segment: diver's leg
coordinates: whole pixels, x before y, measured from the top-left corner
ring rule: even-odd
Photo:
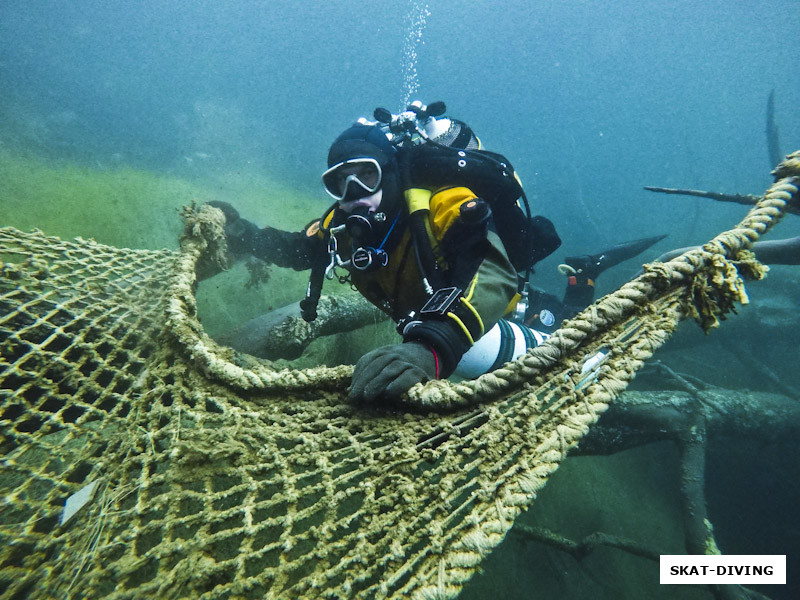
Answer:
[[[576,271],[572,274],[566,273],[568,279],[562,302],[562,312],[563,318],[571,318],[589,305],[594,301],[595,293],[595,282],[593,278],[590,278]],[[566,266],[571,266],[568,262]]]
[[[529,292],[527,309],[524,318],[518,322],[530,328],[549,334],[559,328],[564,315],[564,307],[562,301],[554,295],[532,286]]]
[[[563,298],[564,312],[564,318],[570,318],[593,302],[595,293],[595,280],[605,270],[634,257],[666,237],[666,235],[659,235],[640,239],[616,245],[600,253],[566,258],[565,263],[559,266],[559,270],[568,277],[567,287]]]

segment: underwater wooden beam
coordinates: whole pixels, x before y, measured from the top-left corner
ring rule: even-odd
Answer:
[[[301,318],[299,303],[293,303],[252,319],[230,331],[216,337],[218,341],[238,351],[269,360],[285,359],[290,360],[298,358],[312,341],[319,337],[350,331],[386,320],[387,316],[360,296],[354,294],[333,296],[325,295],[320,298],[317,319],[310,323]]]
[[[685,389],[656,391],[626,391],[612,405],[571,454],[578,455],[606,455],[654,442],[672,440],[682,431],[687,415],[702,414],[708,438],[728,436],[756,439],[773,442],[780,440],[793,441],[800,431],[800,403],[788,396],[760,391],[735,390],[711,387],[693,392]]]

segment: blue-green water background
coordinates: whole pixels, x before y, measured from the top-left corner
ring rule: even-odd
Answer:
[[[561,251],[540,265],[537,284],[557,293],[564,283],[554,268],[564,255],[595,251],[613,242],[661,233],[671,236],[641,258],[648,261],[669,248],[702,242],[739,220],[745,209],[704,200],[649,194],[641,186],[658,185],[760,194],[770,182],[765,131],[766,98],[772,89],[784,152],[800,148],[800,71],[797,56],[800,2],[636,1],[391,2],[187,1],[156,2],[4,0],[0,5],[0,217],[3,223],[68,237],[83,235],[113,244],[140,247],[175,246],[180,226],[175,209],[191,201],[228,200],[255,222],[297,229],[328,206],[318,180],[331,139],[356,118],[381,105],[396,111],[414,84],[423,101],[445,100],[451,115],[470,122],[488,148],[503,152],[514,162],[537,212],[554,220],[565,243]],[[753,290],[754,307],[709,342],[690,324],[666,354],[676,365],[730,387],[770,387],[759,373],[748,370],[741,354],[757,356],[789,387],[800,385],[795,366],[800,286],[796,268],[778,268]],[[756,491],[797,476],[796,463],[791,471],[764,474],[761,481],[740,482],[718,509],[721,520],[734,517],[721,507],[766,503],[774,519],[761,523],[759,552],[797,553],[800,538],[793,498],[762,498]],[[276,274],[271,289],[230,294],[226,283],[208,298],[207,327],[223,329],[269,308],[295,301],[304,291],[303,276]],[[632,262],[603,275],[600,291],[610,291],[637,271]],[[718,525],[731,548],[742,554],[755,544]],[[770,237],[798,235],[797,217],[789,217]]]

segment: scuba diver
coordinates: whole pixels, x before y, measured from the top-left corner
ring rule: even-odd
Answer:
[[[532,265],[556,250],[561,242],[551,222],[542,216],[531,216],[526,197],[511,164],[504,156],[484,150],[474,132],[463,122],[443,116],[446,107],[440,102],[426,106],[417,101],[397,116],[379,107],[372,122],[362,118],[338,136],[330,147],[322,184],[335,203],[301,232],[288,232],[269,227],[261,228],[242,218],[229,203],[210,202],[225,214],[228,246],[235,258],[249,254],[282,267],[311,271],[307,292],[300,304],[303,319],[314,321],[324,279],[335,279],[351,285],[394,320],[403,342],[374,349],[356,361],[349,398],[356,402],[395,400],[417,383],[456,375],[467,379],[494,369],[546,340],[549,318],[540,306],[529,303]],[[581,303],[585,307],[593,298],[593,279],[604,269],[648,247],[634,244],[629,249],[566,260],[573,272],[564,302],[551,326]]]

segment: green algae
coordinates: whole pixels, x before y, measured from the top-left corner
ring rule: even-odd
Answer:
[[[218,200],[230,202],[245,216],[261,226],[269,225],[298,230],[325,209],[325,201],[306,197],[264,175],[209,168],[200,175],[189,178],[181,175],[144,170],[123,164],[109,167],[53,160],[41,157],[0,151],[0,208],[3,224],[26,230],[36,228],[63,238],[84,237],[119,247],[144,248],[176,248],[182,224],[178,211],[182,205]]]
[[[188,182],[127,167],[108,169],[94,169],[83,165],[56,163],[33,157],[22,158],[4,153],[0,155],[0,204],[3,208],[3,224],[26,230],[37,228],[48,234],[66,238],[78,237],[93,238],[100,242],[123,247],[144,248],[177,247],[177,237],[181,227],[176,209],[199,193],[197,187]]]
[[[0,150],[0,225],[9,225],[23,230],[40,229],[47,234],[67,239],[83,237],[118,247],[176,249],[183,224],[179,212],[180,206],[216,200],[230,202],[246,218],[261,226],[269,225],[297,232],[326,209],[327,203],[323,197],[311,197],[262,173],[209,167],[201,174],[160,173],[121,164],[110,167],[52,159],[29,152],[13,152]],[[205,329],[212,337],[229,331],[257,316],[276,308],[297,302],[304,296],[309,273],[269,266],[269,281],[252,287],[250,273],[245,262],[238,262],[227,271],[200,282],[197,291],[198,311]],[[393,341],[392,330],[383,325],[347,335],[344,340],[318,340],[300,362],[306,364],[353,362],[363,349]],[[327,294],[351,293],[348,287],[329,282],[324,288]]]
[[[50,159],[25,153],[2,151],[0,155],[0,225],[13,226],[22,230],[40,229],[47,234],[69,239],[76,237],[90,238],[116,247],[177,249],[182,226],[179,210],[182,205],[218,200],[228,201],[261,226],[268,224],[299,231],[315,214],[324,211],[324,202],[306,198],[260,174],[244,174],[238,171],[210,171],[200,179],[191,179],[168,173],[159,173],[122,165],[109,168]],[[307,275],[273,267],[272,279],[268,284],[253,288],[245,288],[249,275],[244,265],[238,264],[230,270],[201,284],[198,291],[201,314],[205,325],[211,332],[223,331],[277,306],[299,300],[304,292]]]

